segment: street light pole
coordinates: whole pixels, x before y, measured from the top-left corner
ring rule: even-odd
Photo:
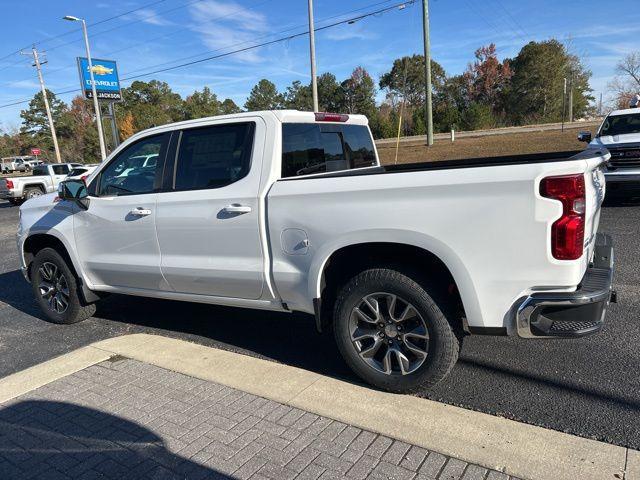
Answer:
[[[424,46],[425,68],[425,83],[426,93],[425,112],[427,132],[427,145],[429,146],[433,145],[433,130],[432,107],[432,95],[431,72],[430,36],[429,21],[429,15],[428,0],[423,0],[423,28]]]
[[[314,113],[319,111],[318,91],[317,84],[316,66],[315,47],[315,30],[314,23],[313,0],[308,0],[309,31],[310,39],[310,52],[311,72],[313,104]]]
[[[102,162],[106,157],[106,150],[102,122],[102,117],[96,90],[93,68],[90,50],[87,28],[85,20],[77,17],[65,16],[64,19],[71,21],[80,21],[82,25],[87,57],[87,61],[90,75],[90,79],[92,90],[92,94],[97,126]]]

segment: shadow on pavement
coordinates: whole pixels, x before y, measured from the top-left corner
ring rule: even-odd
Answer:
[[[64,402],[36,400],[28,400],[10,404],[0,411],[0,478],[7,479],[34,478],[82,478],[86,475],[92,478],[187,478],[191,479],[218,478],[232,478],[177,455],[167,449],[162,439],[146,428],[128,420],[97,410]]]
[[[284,313],[225,307],[112,294],[98,303],[98,308],[94,318],[97,323],[117,322],[118,330],[104,337],[115,336],[122,333],[164,333],[173,337],[183,338],[203,344],[251,354],[340,378],[355,379],[343,362],[334,344],[331,331],[320,335],[316,332],[313,316],[296,313]],[[24,280],[19,269],[0,274],[0,302],[5,303],[26,314],[47,321],[35,302],[30,285]],[[69,328],[67,325],[53,328]]]
[[[38,307],[35,301],[30,284],[26,282],[20,270],[7,271],[9,272],[0,273],[0,302],[5,303],[29,315],[43,319],[45,318]]]
[[[211,340],[211,345],[251,354],[339,378],[356,380],[342,360],[333,340],[332,332],[317,334],[313,316],[297,313],[285,313],[216,306],[164,300],[138,298],[119,295],[111,295],[100,303],[96,314],[97,318],[137,325],[143,328],[171,332],[172,336],[178,331],[188,338],[194,336],[193,340],[206,345],[206,339]]]

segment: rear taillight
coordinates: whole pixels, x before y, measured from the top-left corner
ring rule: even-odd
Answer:
[[[12,189],[14,188],[14,184],[12,180],[7,179],[5,180],[7,189]]]
[[[83,175],[82,177],[81,175],[81,179],[86,185],[86,179],[87,179],[89,175]]]
[[[582,257],[584,246],[585,212],[585,183],[583,174],[578,175],[556,176],[544,178],[541,182],[540,192],[543,197],[559,200],[562,204],[563,208],[562,216],[552,225],[551,244],[553,257],[560,260],[575,260]]]
[[[315,113],[315,120],[319,122],[347,122],[349,119],[349,115],[345,114],[329,113],[319,112],[321,113]]]

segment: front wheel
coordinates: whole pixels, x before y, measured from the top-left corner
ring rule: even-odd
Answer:
[[[395,270],[381,268],[364,271],[352,278],[339,292],[334,311],[334,334],[340,352],[351,369],[366,382],[384,390],[400,393],[409,393],[420,389],[433,387],[447,375],[457,361],[460,345],[459,340],[443,312],[447,310],[446,299],[439,299],[438,289],[424,285]]]
[[[76,278],[64,258],[55,250],[51,248],[45,248],[36,255],[31,268],[31,281],[34,294],[39,305],[49,321],[59,324],[73,324],[91,317],[95,312],[96,308],[95,304],[86,304],[79,294]]]

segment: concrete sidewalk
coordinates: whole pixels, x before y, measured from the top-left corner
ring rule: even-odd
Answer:
[[[410,396],[384,393],[286,365],[159,336],[135,334],[96,343],[0,380],[0,479],[9,478],[359,478],[492,480],[514,478],[549,480],[640,479],[640,454],[636,451]]]
[[[0,411],[0,478],[12,479],[29,478],[83,479],[88,478],[159,478],[318,479],[426,479],[507,480],[508,476],[399,441],[231,388],[133,360],[115,357],[55,381],[3,404]]]

